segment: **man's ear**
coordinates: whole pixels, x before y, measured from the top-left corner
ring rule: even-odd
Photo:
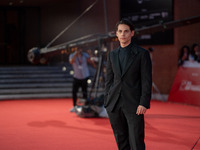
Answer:
[[[131,34],[133,38],[135,32],[133,31],[135,30],[131,31]]]
[[[117,30],[115,33],[116,36],[118,36]]]

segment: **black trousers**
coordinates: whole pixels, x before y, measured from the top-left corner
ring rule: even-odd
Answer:
[[[112,112],[107,111],[109,118],[114,134],[116,142],[119,150],[145,150],[144,135],[144,115],[139,115],[139,116],[135,114],[127,112],[125,108],[121,107],[119,109],[115,110]]]
[[[73,106],[76,106],[77,104],[77,94],[80,87],[82,88],[83,98],[86,99],[87,99],[87,90],[88,86],[87,82],[88,78],[82,79],[78,79],[74,78],[73,81],[73,87],[72,91],[73,101]]]

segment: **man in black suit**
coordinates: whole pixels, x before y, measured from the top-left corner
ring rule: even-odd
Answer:
[[[119,150],[145,150],[144,135],[144,115],[147,109],[150,108],[151,93],[152,87],[152,66],[150,56],[148,51],[134,44],[131,40],[134,35],[134,27],[129,20],[124,19],[118,22],[117,26],[116,35],[120,43],[120,47],[110,52],[109,53],[107,59],[106,85],[105,90],[105,96],[104,105],[107,111],[117,144]]]

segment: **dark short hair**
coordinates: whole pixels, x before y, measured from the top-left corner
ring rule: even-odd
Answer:
[[[124,24],[129,26],[131,31],[135,30],[134,26],[130,20],[128,19],[123,19],[119,21],[116,25],[116,32],[118,30],[118,26],[121,24]]]

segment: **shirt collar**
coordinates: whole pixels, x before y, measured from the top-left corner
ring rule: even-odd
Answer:
[[[126,50],[126,51],[130,49],[131,47],[131,42],[128,46],[124,47],[121,47],[120,45],[120,50]]]

